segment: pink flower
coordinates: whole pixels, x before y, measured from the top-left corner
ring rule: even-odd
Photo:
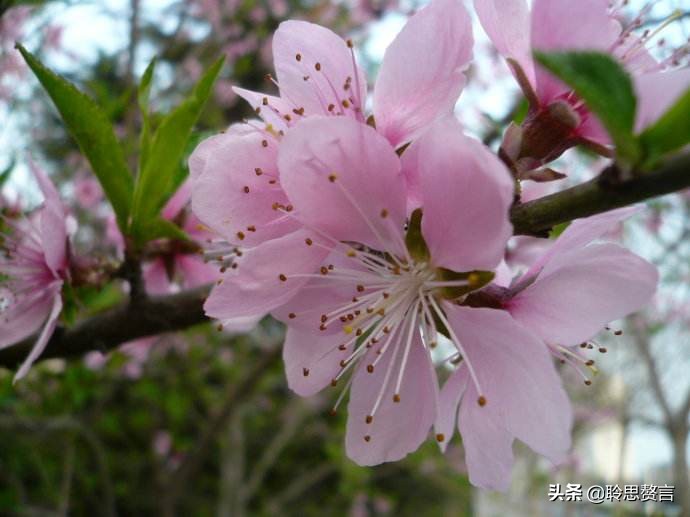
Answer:
[[[184,244],[172,243],[172,248],[162,251],[161,255],[144,266],[144,276],[147,292],[154,294],[165,294],[176,291],[180,286],[187,289],[213,283],[218,277],[217,269],[204,261],[202,256],[187,249]],[[163,209],[161,214],[164,219],[178,223],[191,239],[201,243],[211,236],[194,214],[188,210],[192,187],[190,181],[186,181],[170,199]]]
[[[62,286],[69,273],[66,213],[55,187],[44,173],[34,165],[30,163],[45,199],[43,205],[33,217],[17,221],[3,219],[8,231],[2,235],[0,262],[0,347],[7,347],[41,330],[40,334],[32,350],[15,375],[15,381],[21,379],[44,350],[55,329],[63,305],[61,295]]]
[[[662,72],[665,68],[675,62],[675,56],[658,63],[645,48],[650,38],[649,31],[639,38],[632,33],[637,24],[633,23],[629,29],[622,30],[620,24],[609,9],[607,0],[534,0],[530,13],[526,0],[475,0],[475,7],[482,25],[500,53],[508,59],[512,71],[530,104],[528,116],[521,126],[512,125],[506,133],[502,149],[518,174],[530,171],[555,159],[567,149],[578,144],[587,145],[604,154],[609,154],[604,146],[610,144],[610,139],[598,120],[566,85],[535,64],[532,57],[532,51],[593,50],[609,53],[621,62],[633,76],[638,97],[637,130],[641,130],[659,117],[690,86],[690,69]]]
[[[75,196],[78,202],[83,208],[88,209],[92,208],[99,204],[103,199],[103,191],[98,181],[91,176],[84,175],[76,179],[74,184]]]
[[[533,266],[508,289],[491,286],[483,293],[485,297],[494,297],[493,306],[507,310],[453,308],[448,320],[466,351],[465,359],[448,380],[441,391],[437,432],[449,437],[456,421],[462,436],[471,483],[482,487],[504,490],[508,488],[513,460],[512,444],[516,437],[557,464],[568,457],[572,412],[553,367],[549,353],[579,369],[594,364],[579,351],[568,348],[588,340],[609,322],[639,309],[650,300],[656,288],[658,276],[654,266],[615,244],[591,244],[632,212],[628,208],[574,222]],[[487,403],[480,409],[474,402],[480,392],[471,380],[470,364],[474,367]]]
[[[465,83],[464,71],[472,56],[472,34],[470,17],[458,0],[435,0],[412,17],[387,50],[374,88],[373,111],[377,129],[397,147],[408,142],[434,120],[451,112]],[[352,43],[344,40],[326,28],[307,22],[291,20],[281,23],[273,38],[273,53],[280,98],[237,88],[236,92],[251,104],[274,132],[284,131],[305,117],[316,115],[351,117],[363,123],[367,88],[366,76],[357,64]]]
[[[609,322],[627,315],[644,306],[654,294],[658,280],[658,272],[653,265],[616,244],[591,242],[607,234],[622,220],[630,216],[636,209],[626,208],[587,218],[574,221],[556,241],[511,288],[510,299],[505,305],[513,317],[535,332],[547,343],[565,346],[577,345],[590,339]]]
[[[284,216],[301,224],[296,231],[263,243],[243,253],[215,287],[205,306],[208,315],[222,320],[270,312],[288,325],[284,356],[289,387],[302,396],[311,395],[330,384],[346,381],[351,386],[346,444],[348,455],[362,466],[397,460],[414,450],[425,440],[438,414],[438,387],[430,350],[435,346],[438,320],[449,330],[460,355],[470,354],[462,337],[458,340],[454,321],[462,314],[482,311],[455,304],[490,281],[512,230],[507,215],[513,193],[512,179],[500,161],[478,142],[463,136],[453,118],[440,121],[415,141],[403,157],[414,161],[418,194],[424,212],[421,221],[413,217],[408,236],[404,230],[407,219],[407,194],[400,160],[388,141],[371,127],[348,117],[314,117],[303,121],[286,133],[278,154],[280,180],[292,210],[278,209]],[[484,309],[503,317],[507,325],[517,326],[506,312]],[[503,346],[509,348],[515,337],[514,330]],[[534,346],[547,350],[536,338],[531,338]]]

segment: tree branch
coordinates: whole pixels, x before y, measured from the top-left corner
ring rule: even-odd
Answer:
[[[163,333],[181,330],[206,321],[202,305],[209,291],[206,287],[168,296],[148,298],[135,304],[125,303],[86,320],[69,329],[60,328],[54,333],[40,359],[77,357],[94,350],[105,352],[131,340]],[[0,366],[14,368],[20,364],[28,354],[35,342],[35,336],[0,351]]]
[[[690,153],[684,153],[671,159],[658,169],[647,173],[634,174],[626,179],[621,179],[621,173],[614,165],[606,169],[596,178],[577,186],[527,203],[515,205],[510,212],[515,234],[545,236],[550,228],[557,224],[596,214],[690,187]],[[208,287],[164,297],[148,298],[121,305],[85,321],[70,329],[58,329],[51,339],[40,359],[78,357],[91,350],[108,351],[125,342],[166,332],[177,331],[207,321],[203,309],[203,303],[208,293]],[[11,368],[17,367],[28,354],[35,342],[34,338],[0,350],[0,366]]]
[[[645,173],[633,174],[627,179],[621,179],[621,172],[614,166],[607,168],[598,177],[576,186],[527,203],[515,205],[511,211],[511,217],[515,235],[531,235],[542,236],[555,225],[604,212],[690,187],[690,153],[685,153],[671,159],[656,170]]]

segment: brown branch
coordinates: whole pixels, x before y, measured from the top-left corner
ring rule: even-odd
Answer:
[[[614,165],[605,169],[602,174],[591,180],[576,186],[536,200],[514,206],[511,212],[511,220],[514,226],[514,233],[518,235],[531,235],[542,236],[551,228],[558,224],[604,212],[690,187],[690,153],[685,153],[671,159],[659,168],[651,172],[634,174],[629,179],[620,179],[621,174]]]
[[[203,309],[203,303],[208,293],[208,288],[201,288],[169,296],[148,298],[133,305],[128,303],[120,305],[84,321],[69,329],[59,328],[52,337],[40,359],[78,357],[89,351],[97,350],[105,352],[131,340],[163,333],[181,330],[206,321]],[[30,338],[10,347],[0,350],[0,366],[15,368],[26,358],[36,339]]]

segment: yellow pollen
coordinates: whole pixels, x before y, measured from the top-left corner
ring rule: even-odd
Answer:
[[[479,395],[477,402],[480,407],[484,407],[485,406],[487,402],[485,397],[482,394],[480,397]]]

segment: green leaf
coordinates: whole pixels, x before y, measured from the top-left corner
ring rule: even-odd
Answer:
[[[81,150],[88,160],[116,214],[118,224],[122,232],[126,234],[133,193],[133,179],[127,167],[124,154],[110,122],[96,103],[89,97],[80,91],[70,82],[48,69],[33,55],[18,43],[17,48],[55,104],[69,132],[78,144]]]
[[[16,160],[13,158],[6,168],[4,170],[0,171],[0,189],[5,184],[10,177],[11,174],[16,164]]]
[[[151,123],[149,113],[149,100],[152,81],[156,63],[155,57],[147,67],[142,77],[138,90],[138,96],[137,96],[139,108],[142,116],[142,128],[140,138],[139,171],[144,170],[150,152],[151,138]]]
[[[180,164],[193,129],[210,94],[211,90],[224,62],[223,57],[209,68],[197,84],[189,97],[179,106],[163,119],[151,139],[150,150],[144,167],[140,172],[135,189],[132,219],[132,231],[138,244],[141,245],[146,241],[142,232],[148,221],[156,217],[166,202],[185,177],[179,174]]]
[[[140,230],[143,241],[149,241],[162,238],[168,238],[183,241],[190,241],[189,237],[179,226],[168,220],[161,218],[156,218],[146,223]]]
[[[618,62],[608,55],[596,52],[563,52],[549,53],[535,52],[536,59],[547,69],[573,88],[577,95],[586,102],[589,109],[597,115],[607,130],[616,146],[618,158],[634,164],[639,156],[639,147],[633,132],[636,109],[636,99],[631,78]]]
[[[651,166],[665,155],[681,148],[690,142],[690,88],[678,99],[674,105],[659,118],[656,122],[641,133],[640,140],[645,156],[645,165]]]

